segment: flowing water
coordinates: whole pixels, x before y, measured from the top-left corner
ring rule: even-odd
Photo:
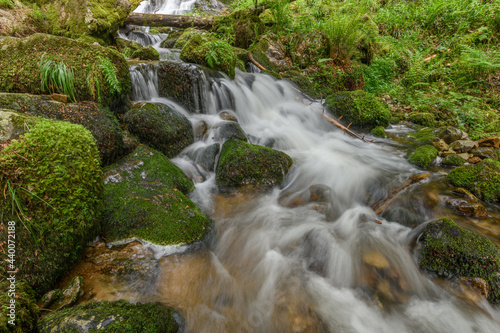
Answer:
[[[148,302],[157,301],[180,310],[185,320],[185,332],[447,332],[500,332],[500,312],[466,287],[445,282],[437,283],[425,276],[417,267],[411,245],[419,230],[404,226],[405,222],[381,218],[369,206],[383,198],[388,191],[399,186],[412,174],[423,173],[405,161],[405,146],[391,139],[379,140],[371,144],[351,138],[323,119],[321,102],[302,97],[292,85],[261,74],[237,72],[234,81],[222,76],[212,77],[202,72],[199,86],[191,92],[204,102],[199,110],[189,110],[158,94],[157,69],[153,63],[131,67],[134,99],[165,103],[188,117],[196,128],[201,122],[206,125],[208,134],[200,137],[173,160],[196,182],[196,188],[190,197],[213,219],[215,232],[209,244],[194,251],[171,251],[168,255],[148,245],[143,246],[158,263],[157,274],[146,282],[125,283],[110,279],[100,279],[97,298]],[[217,130],[224,121],[217,115],[224,110],[233,111],[251,143],[265,145],[283,151],[293,158],[294,163],[282,187],[265,192],[247,188],[231,193],[219,193],[215,184],[215,171],[197,164],[196,151],[221,142]],[[440,205],[442,190],[431,184],[441,184],[443,176],[436,172],[419,189],[408,191],[396,205],[402,205],[419,215],[422,221],[446,215],[456,217]],[[146,2],[137,11],[182,12],[184,7],[170,8],[170,3]],[[500,236],[494,221],[481,226],[471,225],[466,227],[482,231],[498,243]],[[311,188],[319,188],[327,192],[321,203],[311,200]],[[395,127],[391,130],[393,139],[404,129]],[[145,284],[136,291],[137,284]]]

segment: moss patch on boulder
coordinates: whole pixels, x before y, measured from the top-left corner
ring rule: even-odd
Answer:
[[[496,202],[500,202],[500,162],[490,159],[486,159],[474,165],[466,165],[455,168],[447,176],[448,181],[455,186],[464,188],[470,191],[477,197],[484,200]]]
[[[127,58],[145,60],[159,60],[159,54],[157,50],[151,46],[145,47],[140,44],[133,41],[127,40],[121,38],[117,38],[116,42],[118,50]]]
[[[408,137],[409,137],[413,139],[417,142],[423,144],[428,144],[434,141],[437,137],[437,132],[440,131],[435,129],[429,128],[424,128],[414,133],[409,134]]]
[[[217,185],[225,188],[237,187],[245,185],[257,185],[272,186],[279,185],[283,180],[293,162],[289,156],[282,152],[258,145],[249,144],[245,142],[233,139],[227,141],[223,144],[217,168],[216,177],[216,181]]]
[[[91,132],[97,143],[100,158],[104,165],[111,163],[118,157],[122,155],[124,149],[124,145],[122,131],[115,115],[106,108],[100,107],[95,103],[77,103],[71,104],[56,102],[45,96],[11,93],[0,93],[0,108],[5,108],[14,110],[28,115],[60,120],[82,125]]]
[[[123,56],[115,50],[95,45],[91,45],[66,38],[41,34],[35,34],[29,37],[21,39],[8,38],[0,41],[0,92],[9,92],[42,94],[41,77],[39,67],[40,60],[43,54],[45,59],[50,59],[56,63],[62,62],[73,71],[75,83],[75,95],[77,100],[99,101],[98,93],[92,93],[86,78],[91,75],[100,82],[100,104],[110,107],[114,112],[123,112],[123,108],[127,106],[128,98],[131,88],[131,82],[128,64]],[[117,71],[116,75],[120,89],[120,93],[114,93],[110,83],[105,78],[103,73],[98,64],[99,57],[110,60]]]
[[[418,262],[420,267],[425,270],[436,274],[441,277],[451,278],[470,277],[478,277],[483,279],[489,284],[489,289],[488,300],[495,304],[500,304],[500,249],[494,244],[486,238],[476,233],[462,228],[455,224],[453,220],[445,218],[428,223],[418,241],[422,243],[423,247],[419,254]]]
[[[85,245],[99,233],[102,208],[102,172],[96,145],[91,133],[82,126],[53,120],[40,120],[35,126],[17,141],[13,142],[0,152],[0,187],[2,191],[2,200],[0,200],[0,210],[4,212],[2,228],[7,231],[7,221],[14,221],[16,225],[16,266],[20,269],[16,277],[26,280],[40,295],[50,290],[59,277],[73,264],[78,260]],[[4,249],[7,245],[7,232],[0,232],[0,244]],[[2,261],[2,268],[6,268],[6,262]],[[18,201],[13,204],[14,197]]]
[[[465,159],[457,155],[453,154],[445,157],[441,162],[442,165],[451,166],[459,166],[463,165],[466,161]]]
[[[175,156],[183,149],[194,142],[194,134],[192,126],[189,120],[183,115],[163,104],[157,103],[137,103],[128,111],[124,117],[124,121],[127,125],[130,132],[138,136],[143,143],[146,143],[165,154],[167,157],[171,158]]]
[[[8,279],[0,283],[0,312],[2,315],[0,321],[0,332],[31,332],[36,330],[39,313],[36,301],[36,294],[28,284],[28,283],[22,280],[15,280],[15,298],[14,309],[10,302],[12,298],[8,295],[12,292],[11,283]],[[5,278],[9,278],[9,274],[5,274]]]
[[[376,137],[383,138],[387,138],[387,133],[386,135],[385,128],[382,126],[378,126],[374,128],[373,128],[370,133],[374,136]]]
[[[103,301],[99,302],[91,302],[79,305],[73,308],[62,310],[43,318],[39,325],[40,333],[70,332],[74,333],[93,332],[107,332],[111,333],[132,332],[163,333],[176,333],[178,330],[178,325],[173,316],[173,310],[167,308],[159,304],[151,303],[143,303],[132,304],[122,300],[112,302]]]
[[[354,126],[369,129],[379,126],[387,127],[389,125],[390,113],[388,109],[381,101],[378,97],[360,90],[351,92],[347,91],[338,92],[327,97],[326,104],[332,113],[338,116],[343,116],[343,120],[348,123],[352,123]]]
[[[17,139],[18,137],[26,132],[27,128],[33,126],[39,119],[6,109],[2,110],[0,105],[0,142],[4,142],[13,139]]]
[[[171,163],[166,156],[159,152],[151,149],[141,144],[137,149],[114,165],[107,168],[105,175],[105,218],[103,224],[103,233],[108,241],[117,241],[125,238],[136,237],[161,245],[187,243],[199,240],[209,229],[210,221],[186,195],[194,188],[193,184],[178,167]]]
[[[424,168],[428,167],[433,160],[437,157],[438,152],[436,148],[430,145],[426,145],[419,147],[413,151],[409,158],[409,161],[414,164],[420,167]]]
[[[433,114],[431,113],[413,113],[409,115],[408,120],[414,123],[422,126],[426,126],[430,127],[435,126],[436,122],[436,120]]]

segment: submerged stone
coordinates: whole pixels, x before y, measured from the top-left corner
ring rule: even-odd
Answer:
[[[494,304],[500,304],[500,249],[493,243],[485,237],[471,231],[462,228],[457,225],[450,219],[444,218],[428,223],[419,238],[419,243],[423,246],[418,255],[418,262],[420,267],[441,277],[459,279],[462,277],[469,278],[480,278],[485,280],[490,287],[490,291],[487,300]]]
[[[239,124],[235,122],[224,122],[215,125],[213,129],[214,133],[214,139],[218,141],[223,141],[233,139],[244,141],[246,142],[247,138],[245,133]]]
[[[104,332],[140,332],[163,333],[176,333],[178,330],[178,325],[173,316],[173,310],[167,308],[159,304],[151,303],[142,303],[132,304],[122,300],[112,302],[91,302],[79,305],[73,308],[62,310],[43,318],[38,325],[39,333],[72,332],[78,333],[103,331]]]
[[[293,160],[285,153],[262,146],[250,144],[237,140],[229,140],[224,143],[219,159],[216,175],[216,184],[224,188],[237,187],[245,185],[256,185],[275,186],[281,183],[292,164]]]

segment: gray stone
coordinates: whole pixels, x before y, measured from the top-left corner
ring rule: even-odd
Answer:
[[[461,140],[463,136],[463,132],[460,130],[456,128],[450,126],[442,130],[438,133],[438,137],[442,139],[448,144],[458,140]]]
[[[466,153],[473,149],[477,147],[477,145],[474,141],[470,140],[459,140],[452,142],[450,146],[451,149],[454,150],[459,153]]]
[[[494,159],[496,159],[497,156],[496,151],[493,147],[480,147],[478,148],[473,149],[469,152],[472,154],[483,159],[489,158]]]

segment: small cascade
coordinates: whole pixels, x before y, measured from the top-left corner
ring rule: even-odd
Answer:
[[[132,99],[135,101],[145,101],[152,100],[159,97],[158,90],[158,76],[157,74],[158,68],[156,64],[142,64],[130,67],[130,72],[132,84]]]
[[[138,27],[134,30],[126,34],[119,32],[117,37],[133,41],[144,46],[148,46],[158,44],[166,38],[168,37],[168,34],[153,34],[149,33],[150,27]]]
[[[196,2],[196,0],[149,0],[141,2],[134,12],[137,13],[144,13],[165,14],[169,14],[180,15],[188,13],[193,9]]]

